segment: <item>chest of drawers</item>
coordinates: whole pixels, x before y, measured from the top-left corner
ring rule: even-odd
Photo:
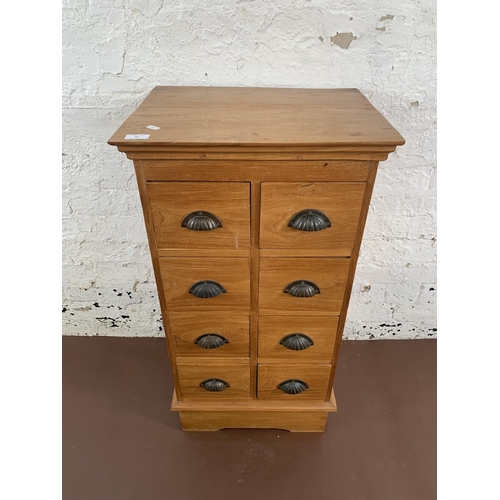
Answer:
[[[378,164],[405,141],[357,89],[290,89],[183,87],[156,87],[108,141],[134,162],[175,385],[171,409],[178,412],[183,430],[217,430],[223,428],[279,428],[294,431],[323,432],[328,413],[337,409],[332,385],[360,246]]]

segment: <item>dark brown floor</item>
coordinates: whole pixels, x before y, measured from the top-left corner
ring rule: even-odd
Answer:
[[[268,500],[430,500],[436,498],[436,344],[434,340],[401,341],[343,341],[335,385],[339,412],[329,415],[325,434],[296,434],[275,430],[225,430],[213,433],[185,433],[180,430],[177,414],[169,411],[173,388],[164,339],[146,339],[63,337],[63,500]]]

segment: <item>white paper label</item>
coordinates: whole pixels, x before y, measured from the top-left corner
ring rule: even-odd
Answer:
[[[150,135],[148,134],[127,134],[124,139],[127,140],[144,140],[149,139]]]
[[[158,130],[161,128],[153,125],[149,125],[145,127],[152,130]]]

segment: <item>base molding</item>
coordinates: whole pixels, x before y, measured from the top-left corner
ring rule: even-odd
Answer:
[[[206,402],[181,402],[177,400],[174,392],[171,409],[173,411],[178,411],[182,429],[186,431],[216,431],[227,428],[266,429],[279,429],[294,432],[324,432],[328,413],[337,411],[335,397],[333,391],[329,401],[324,402],[311,402],[289,403],[252,400],[237,402],[219,402],[211,404]]]
[[[184,431],[217,431],[222,429],[235,428],[258,429],[279,429],[294,432],[324,432],[327,418],[328,412],[324,411],[310,411],[306,413],[298,412],[274,411],[180,411],[179,415],[181,426]]]

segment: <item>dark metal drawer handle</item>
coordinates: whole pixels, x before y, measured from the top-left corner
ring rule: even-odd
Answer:
[[[279,389],[288,394],[299,394],[308,389],[308,384],[303,381],[296,379],[291,379],[283,382],[278,386]]]
[[[298,280],[289,284],[284,290],[284,292],[296,297],[312,297],[317,294],[321,294],[319,287],[311,281],[303,280]]]
[[[301,231],[319,231],[331,227],[331,223],[327,215],[318,210],[312,209],[305,209],[294,215],[290,220],[288,226]]]
[[[284,337],[279,343],[288,349],[297,351],[304,350],[314,345],[314,343],[311,338],[304,334],[300,333],[293,333]]]
[[[200,383],[200,387],[202,387],[206,390],[210,392],[220,392],[227,388],[231,387],[228,383],[223,380],[215,378],[211,379],[208,379]]]
[[[207,231],[223,227],[221,221],[213,214],[209,212],[203,211],[197,211],[189,214],[185,217],[180,226],[195,231]]]
[[[199,298],[212,298],[226,292],[225,288],[220,284],[214,281],[208,280],[204,280],[193,284],[189,290],[189,293]]]
[[[204,349],[215,349],[220,347],[224,345],[224,344],[228,344],[228,340],[222,336],[218,334],[212,333],[208,333],[202,335],[196,339],[194,343],[200,347]]]

